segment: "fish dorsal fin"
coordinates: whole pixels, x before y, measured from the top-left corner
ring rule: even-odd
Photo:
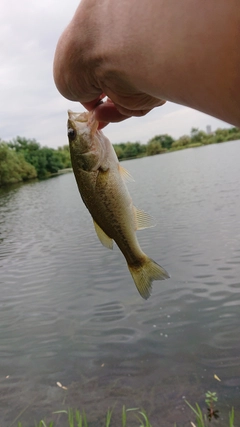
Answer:
[[[113,240],[101,229],[97,223],[93,220],[94,225],[96,233],[99,239],[103,246],[104,246],[109,249],[113,249]]]
[[[135,222],[136,226],[136,230],[140,230],[142,229],[154,227],[156,224],[153,219],[150,215],[143,211],[138,209],[134,206]]]
[[[125,181],[134,182],[134,180],[130,173],[122,166],[119,164],[118,166],[119,172],[121,176]]]

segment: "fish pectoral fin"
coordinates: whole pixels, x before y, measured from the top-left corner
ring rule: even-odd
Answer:
[[[124,167],[119,164],[118,167],[119,172],[121,176],[125,181],[134,182],[135,182],[134,178],[132,176]]]
[[[156,224],[154,221],[154,220],[150,215],[143,211],[138,209],[134,206],[135,222],[135,229],[138,230],[154,227]]]
[[[104,246],[109,249],[113,249],[113,240],[101,229],[97,223],[93,220],[94,225],[96,233],[99,239],[103,246]]]

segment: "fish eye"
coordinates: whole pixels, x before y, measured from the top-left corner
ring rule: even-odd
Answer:
[[[71,141],[72,140],[75,138],[76,134],[75,130],[72,128],[68,128],[68,137]]]

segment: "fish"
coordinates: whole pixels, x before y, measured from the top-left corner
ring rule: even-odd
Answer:
[[[152,217],[145,212],[136,208],[129,193],[126,182],[133,179],[130,174],[119,162],[114,149],[110,141],[98,127],[99,123],[94,116],[94,112],[75,113],[69,110],[67,126],[70,152],[73,170],[80,194],[83,201],[92,217],[96,233],[103,246],[112,249],[114,240],[126,259],[128,268],[138,291],[143,299],[148,299],[151,293],[153,280],[165,280],[170,277],[167,271],[144,253],[141,249],[135,231],[154,226]]]

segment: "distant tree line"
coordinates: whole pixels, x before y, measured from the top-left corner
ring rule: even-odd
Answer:
[[[133,142],[135,143],[130,142],[122,143],[113,145],[119,160],[127,159],[152,155],[164,153],[170,149],[172,144],[174,140],[170,135],[165,134],[163,135],[159,135],[149,140],[147,144],[142,144],[138,142]]]
[[[29,139],[18,137],[11,141],[5,142],[0,140],[0,187],[6,185],[36,178],[42,179],[50,176],[65,168],[71,168],[71,162],[69,149],[68,145],[55,149],[47,147],[43,147],[34,139]],[[235,127],[224,129],[218,129],[214,132],[208,134],[203,131],[192,127],[190,135],[184,135],[175,141],[169,134],[157,135],[152,138],[145,145],[138,142],[127,142],[113,145],[117,155],[120,160],[149,156],[192,147],[198,147],[204,145],[240,139],[240,129]]]
[[[119,159],[121,160],[159,154],[171,151],[181,150],[186,148],[197,147],[204,145],[240,139],[240,129],[236,127],[225,129],[218,129],[214,132],[208,134],[205,132],[196,128],[192,128],[190,135],[184,135],[175,140],[169,134],[157,135],[149,140],[147,144],[141,144],[138,142],[129,142],[117,144],[114,144],[114,148]]]
[[[62,169],[71,168],[70,154],[68,145],[55,149],[47,147],[41,147],[39,143],[34,139],[29,139],[18,137],[11,141],[5,142],[0,140],[0,186],[11,184],[31,179],[37,178],[42,179],[50,176]]]

